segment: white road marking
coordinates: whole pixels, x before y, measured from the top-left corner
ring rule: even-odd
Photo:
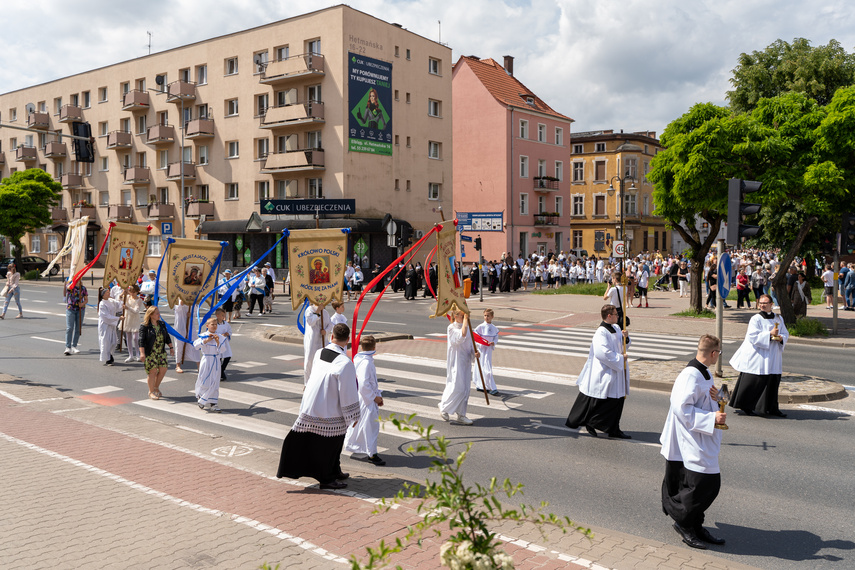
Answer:
[[[849,416],[855,416],[855,411],[844,410],[824,407],[802,404],[798,406],[801,410],[802,409],[814,411],[820,411],[832,413],[836,413]]]
[[[86,392],[93,394],[101,394],[118,391],[122,391],[122,388],[113,386],[103,386],[82,390]]]
[[[493,372],[495,377],[509,378],[514,379],[522,379],[553,384],[557,384],[567,386],[573,384],[578,376],[577,375],[534,372],[526,370],[493,366]],[[443,360],[390,353],[384,354],[376,354],[373,360],[437,368],[445,370],[448,368],[445,360]]]
[[[274,359],[286,361],[301,360],[303,359],[303,356],[297,355],[289,355],[288,354],[284,355],[271,357]]]
[[[64,345],[66,341],[62,340],[52,339],[41,337],[36,336],[32,336],[29,338],[50,342],[59,343]]]
[[[268,364],[259,362],[251,361],[243,362],[231,363],[232,366],[242,368],[252,368],[261,366],[265,366]]]

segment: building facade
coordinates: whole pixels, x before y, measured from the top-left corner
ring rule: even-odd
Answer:
[[[569,216],[572,224],[571,249],[599,257],[612,255],[612,245],[619,232],[621,222],[620,183],[615,177],[625,178],[623,220],[629,254],[633,256],[643,252],[670,251],[670,231],[665,226],[664,220],[654,215],[653,186],[647,178],[650,168],[650,162],[661,148],[654,132],[627,133],[605,130],[573,134],[571,142],[572,156],[571,160]]]
[[[109,221],[115,220],[153,226],[149,242],[149,267],[162,255],[164,231],[231,242],[225,265],[238,267],[266,250],[282,228],[315,226],[312,216],[272,216],[260,210],[261,200],[354,199],[356,208],[347,220],[319,219],[319,226],[354,226],[351,243],[362,241],[368,252],[360,257],[373,264],[391,258],[394,252],[379,221],[388,213],[418,234],[434,225],[433,206],[451,202],[451,50],[445,46],[351,8],[342,5],[158,53],[0,95],[0,122],[38,128],[39,133],[0,130],[0,176],[25,168],[41,167],[63,183],[62,204],[53,212],[54,231],[26,238],[31,252],[35,241],[44,255],[62,244],[61,233],[68,220],[90,215],[90,251],[100,244]],[[75,163],[71,140],[58,136],[70,133],[74,121],[89,122],[95,142],[95,163]],[[276,261],[287,266],[287,257]]]
[[[454,143],[454,212],[483,213],[502,213],[502,223],[471,233],[481,237],[485,259],[496,259],[504,252],[526,255],[568,249],[570,236],[569,200],[571,188],[565,172],[570,160],[569,144],[572,119],[555,111],[514,76],[513,57],[505,56],[504,63],[470,56],[458,58],[453,71]]]

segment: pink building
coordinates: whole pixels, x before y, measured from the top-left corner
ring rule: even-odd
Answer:
[[[502,231],[474,231],[469,235],[482,237],[484,259],[498,259],[502,252],[510,252],[513,256],[570,249],[570,183],[565,176],[570,164],[570,130],[573,119],[555,111],[514,77],[513,57],[504,56],[504,66],[493,60],[469,56],[460,58],[454,66],[452,78],[453,104],[453,178],[454,186],[453,205],[455,212],[503,212]],[[467,245],[467,262],[478,255]]]

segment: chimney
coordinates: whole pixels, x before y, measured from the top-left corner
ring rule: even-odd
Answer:
[[[506,72],[509,76],[513,77],[514,73],[513,72],[513,62],[514,58],[513,56],[505,55],[504,58],[504,68]]]

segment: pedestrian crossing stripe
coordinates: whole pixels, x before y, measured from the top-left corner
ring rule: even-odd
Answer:
[[[627,354],[631,356],[663,360],[670,360],[687,353],[687,350],[671,350],[658,347],[653,345],[645,346],[637,342],[632,342],[627,348]],[[558,351],[558,353],[564,353],[567,351],[588,355],[591,343],[591,340],[578,339],[580,340],[555,340],[549,343],[555,348],[565,348],[565,351]],[[535,348],[544,346],[544,341],[539,339],[525,340],[523,336],[523,339],[501,339],[498,346],[504,346],[511,345],[516,346],[533,347]],[[642,352],[643,349],[654,350],[657,352]]]
[[[376,369],[378,377],[382,378],[387,376],[394,378],[404,376],[409,380],[424,382],[439,385],[446,386],[447,380],[445,376],[425,374],[388,368],[378,367]],[[513,390],[503,388],[500,392],[505,395],[511,395],[541,399],[554,393],[551,392],[545,392],[530,390]],[[480,378],[475,373],[476,382],[480,382]],[[408,387],[401,389],[404,391],[408,391],[412,389]],[[510,407],[519,407],[519,405],[509,406]],[[421,395],[426,395],[426,392]]]
[[[519,379],[567,386],[575,383],[577,375],[534,372],[526,370],[493,366],[494,377],[501,378]],[[374,361],[390,362],[448,370],[446,360],[389,353],[375,354]],[[409,372],[401,371],[400,374],[410,376]],[[552,394],[545,391],[545,395]]]
[[[251,361],[243,362],[232,363],[232,366],[243,368],[252,368],[262,366],[266,366],[266,363]]]

